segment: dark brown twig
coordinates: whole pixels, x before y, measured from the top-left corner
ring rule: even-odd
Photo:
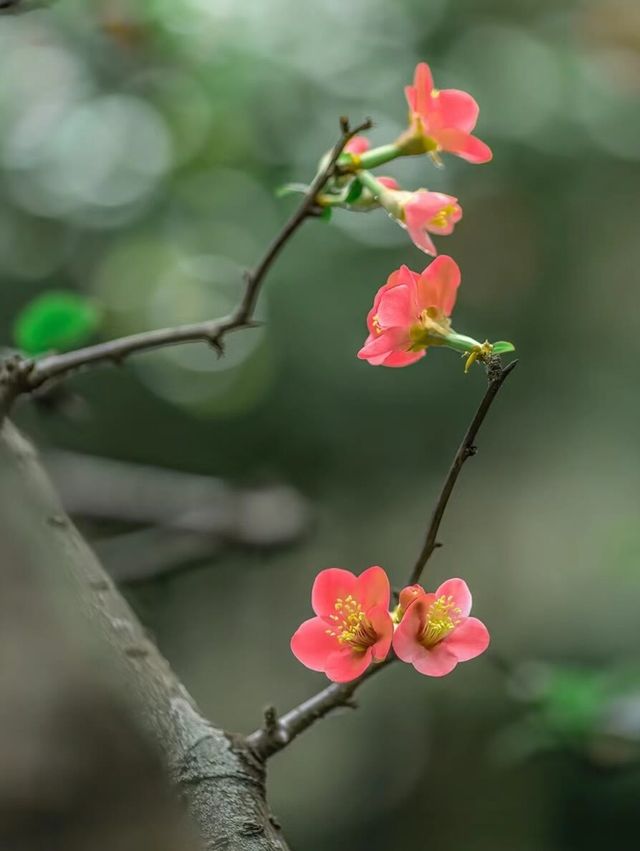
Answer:
[[[362,683],[394,661],[396,657],[392,654],[382,663],[373,665],[358,679],[342,684],[331,684],[281,717],[274,724],[273,719],[247,737],[247,742],[260,758],[265,759],[283,749],[297,736],[336,708],[353,705],[352,696]],[[457,451],[441,491],[429,524],[425,543],[411,573],[408,584],[416,583],[432,552],[439,546],[436,537],[450,497],[464,462],[475,453],[474,440],[501,386],[516,366],[517,360],[502,368],[499,356],[491,357],[486,365],[488,381],[487,389]]]
[[[255,324],[252,319],[262,282],[282,249],[307,218],[316,214],[316,196],[334,173],[337,161],[347,142],[356,134],[371,127],[370,118],[353,129],[343,116],[340,120],[341,136],[332,149],[297,208],[268,247],[258,264],[245,274],[245,288],[239,304],[230,315],[222,318],[138,333],[64,353],[47,355],[36,359],[24,359],[3,375],[0,384],[0,412],[7,410],[18,395],[31,392],[50,380],[88,366],[104,362],[119,363],[133,353],[190,342],[208,342],[220,355],[223,351],[223,338],[231,331],[251,327]]]
[[[417,583],[426,564],[435,549],[441,546],[436,539],[445,511],[461,470],[466,460],[476,454],[475,439],[496,395],[505,380],[517,364],[517,360],[502,368],[498,357],[487,365],[488,385],[484,396],[455,455],[430,520],[424,544],[411,573],[408,585]]]
[[[287,746],[300,734],[316,722],[337,708],[346,707],[354,708],[353,694],[362,683],[394,661],[395,657],[392,653],[385,661],[372,666],[359,678],[347,683],[333,683],[318,693],[278,718],[271,707],[265,713],[265,726],[246,737],[246,742],[262,759],[266,759]]]

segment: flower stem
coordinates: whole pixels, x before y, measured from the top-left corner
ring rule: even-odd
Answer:
[[[442,344],[463,354],[468,354],[477,347],[481,347],[482,344],[470,337],[452,332],[443,339]]]
[[[357,176],[360,181],[372,194],[377,199],[385,191],[385,187],[375,177],[375,176],[368,171],[363,169],[358,171]]]
[[[402,155],[397,145],[393,144],[387,144],[367,151],[360,155],[342,154],[338,162],[339,165],[348,169],[350,165],[355,169],[369,169],[374,168],[391,161]]]

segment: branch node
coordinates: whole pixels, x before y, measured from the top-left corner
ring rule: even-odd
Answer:
[[[350,125],[348,117],[343,115],[339,117],[339,122],[342,133],[346,136],[350,133]]]

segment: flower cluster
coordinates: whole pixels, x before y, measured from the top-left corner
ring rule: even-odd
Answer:
[[[412,585],[401,591],[398,604],[393,611],[389,611],[391,593],[388,577],[380,566],[372,566],[358,576],[344,569],[330,568],[319,573],[312,588],[312,607],[316,615],[302,624],[291,638],[291,649],[297,659],[310,669],[322,672],[333,682],[348,682],[362,675],[371,664],[383,661],[392,648],[398,658],[411,664],[421,674],[438,677],[450,673],[459,662],[469,660],[481,654],[489,645],[489,634],[483,623],[474,617],[469,617],[472,599],[467,585],[462,579],[450,579],[440,585],[434,593],[428,593],[420,585]]]
[[[422,358],[429,346],[444,346],[454,349],[466,357],[465,371],[477,360],[486,361],[491,355],[512,351],[513,344],[503,341],[491,343],[456,333],[452,328],[450,318],[460,280],[460,269],[449,256],[439,257],[433,237],[450,235],[464,213],[455,196],[422,188],[412,191],[402,189],[393,177],[374,175],[372,170],[399,157],[427,154],[438,167],[442,165],[442,153],[454,154],[471,163],[485,163],[491,160],[492,152],[486,144],[472,134],[479,116],[479,106],[471,95],[461,90],[435,88],[431,72],[427,63],[420,63],[416,69],[413,84],[405,89],[409,112],[408,128],[392,143],[372,149],[365,136],[356,136],[347,143],[338,162],[338,172],[317,198],[318,204],[330,211],[333,206],[365,212],[381,207],[405,230],[417,248],[437,259],[420,274],[404,266],[393,272],[378,292],[367,320],[369,335],[357,356],[371,364],[397,367],[409,365]]]
[[[349,141],[337,161],[336,172],[314,200],[329,213],[334,206],[362,212],[383,208],[405,230],[418,248],[435,258],[420,274],[403,265],[391,273],[377,293],[367,319],[368,335],[357,356],[374,366],[403,367],[422,359],[429,347],[448,347],[465,356],[465,372],[477,360],[488,362],[490,357],[515,349],[510,342],[482,342],[453,330],[451,317],[461,280],[460,268],[450,256],[439,255],[432,237],[450,235],[464,214],[456,197],[424,188],[413,191],[403,190],[393,177],[373,175],[373,170],[401,156],[426,155],[438,166],[442,166],[442,153],[454,154],[471,163],[486,163],[493,157],[489,147],[472,134],[478,118],[479,106],[470,94],[457,90],[436,90],[428,64],[420,62],[415,71],[414,84],[405,89],[409,110],[408,128],[392,143],[372,149],[366,137],[356,136]],[[316,616],[302,623],[291,639],[291,650],[303,664],[337,682],[348,682],[362,675],[371,664],[383,661],[393,649],[396,657],[413,665],[418,672],[431,676],[445,676],[459,663],[480,655],[490,643],[487,629],[478,619],[470,617],[471,595],[463,579],[449,579],[432,593],[415,584],[400,592],[398,605],[390,612],[390,583],[383,569],[374,565],[359,576],[335,567],[319,573],[312,590],[312,606]]]

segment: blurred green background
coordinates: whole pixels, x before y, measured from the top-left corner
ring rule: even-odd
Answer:
[[[492,631],[491,652],[442,680],[422,679],[407,666],[394,667],[361,690],[360,708],[320,723],[270,765],[270,800],[294,848],[562,851],[638,847],[640,719],[640,554],[637,378],[640,238],[640,6],[636,0],[324,0],[302,3],[291,0],[59,0],[50,9],[0,19],[0,342],[12,347],[14,316],[41,291],[70,289],[93,299],[101,317],[100,338],[223,314],[240,296],[242,268],[253,263],[296,202],[274,196],[282,182],[311,179],[319,156],[336,140],[338,115],[374,118],[373,143],[385,143],[402,131],[407,115],[402,91],[419,59],[431,63],[438,86],[466,88],[482,105],[477,134],[494,148],[494,162],[476,167],[449,156],[442,172],[420,157],[384,168],[410,187],[425,186],[459,196],[465,219],[437,246],[455,257],[464,273],[454,327],[475,337],[514,340],[521,363],[498,399],[449,509],[425,584],[461,574],[474,592],[474,609]],[[358,572],[377,562],[401,585],[419,549],[431,504],[485,383],[478,367],[466,376],[454,352],[438,351],[404,371],[371,367],[356,359],[374,292],[400,262],[421,270],[426,259],[381,211],[361,216],[338,210],[330,222],[307,222],[268,278],[259,309],[264,326],[230,336],[225,359],[200,344],[145,355],[68,381],[77,399],[21,406],[15,420],[42,446],[215,476],[239,485],[276,481],[294,485],[312,506],[313,526],[300,543],[274,551],[225,548],[199,564],[129,589],[137,610],[202,706],[222,726],[247,732],[258,725],[267,702],[285,709],[322,687],[323,678],[299,666],[288,650],[289,635],[309,613],[309,590],[316,571],[335,564]]]

